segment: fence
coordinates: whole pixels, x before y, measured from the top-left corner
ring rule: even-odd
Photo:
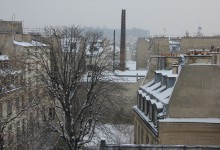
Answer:
[[[134,144],[130,144],[118,145],[114,145],[106,144],[105,140],[102,140],[100,144],[100,150],[220,150],[220,145],[216,146],[211,146],[197,145],[193,146],[185,145],[150,145]]]

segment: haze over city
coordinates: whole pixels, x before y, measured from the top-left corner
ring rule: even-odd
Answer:
[[[12,20],[13,16],[17,20],[23,21],[24,28],[30,28],[43,27],[46,25],[71,25],[73,24],[85,26],[102,27],[115,28],[119,29],[120,25],[121,9],[126,9],[127,25],[126,23],[127,28],[140,28],[150,30],[151,35],[165,34],[168,35],[182,35],[187,31],[192,34],[196,34],[198,25],[203,27],[203,33],[209,35],[220,34],[219,28],[220,22],[217,15],[220,14],[220,0],[184,0],[180,1],[174,0],[136,0],[138,1],[130,0],[91,0],[93,1],[85,0],[68,0],[64,1],[56,0],[46,0],[48,1],[40,0],[18,0],[20,1],[6,0],[8,1],[1,1],[0,18],[4,20]]]

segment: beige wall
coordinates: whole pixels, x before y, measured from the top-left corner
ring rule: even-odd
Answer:
[[[169,50],[169,38],[167,37],[154,37],[153,40],[152,51],[152,55],[157,55],[167,53],[171,52]]]
[[[14,46],[13,41],[13,37],[14,39],[14,40],[22,42],[22,41],[31,42],[31,36],[26,34],[16,34],[13,36],[10,34],[0,34],[0,53],[1,51],[3,55],[13,56],[11,55],[15,54],[16,50],[16,49],[14,48],[18,46]]]
[[[0,33],[12,33],[12,31],[17,34],[23,34],[22,22],[20,21],[0,21]]]
[[[187,65],[183,66],[179,76],[175,87],[169,103],[169,112],[168,116],[172,118],[220,118],[220,96],[219,92],[220,86],[220,65]]]
[[[178,145],[219,145],[220,143],[220,124],[202,123],[182,123],[164,122],[160,122],[159,125],[159,144]]]
[[[200,55],[187,55],[183,58],[185,59],[185,64],[189,64],[200,63],[211,64],[212,60],[212,56],[210,55],[198,56]]]
[[[148,60],[150,53],[148,49],[149,45],[150,47],[150,42],[148,41],[144,38],[138,38],[137,43],[136,59],[136,66],[137,70],[142,69],[146,69],[148,65]]]
[[[157,144],[157,138],[146,125],[134,111],[134,144]]]
[[[2,54],[10,56],[11,55],[14,53],[13,50],[13,40],[12,35],[8,34],[0,34],[0,50]]]
[[[150,58],[151,55],[156,55],[160,54],[169,53],[169,39],[166,37],[155,37],[147,40],[144,38],[139,38],[137,41],[137,50],[136,59],[137,69],[146,69],[146,66],[147,68],[149,64],[148,62]]]
[[[182,37],[181,40],[181,53],[185,53],[188,52],[189,49],[210,49],[213,44],[216,47],[220,47],[220,37]]]

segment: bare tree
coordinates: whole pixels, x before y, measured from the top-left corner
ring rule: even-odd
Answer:
[[[118,103],[122,103],[120,95],[123,86],[114,81],[111,76],[112,66],[112,52],[108,47],[108,41],[102,38],[102,32],[95,30],[84,30],[79,27],[71,26],[73,27],[47,28],[46,31],[46,36],[41,40],[48,45],[47,47],[38,45],[34,54],[34,59],[39,62],[39,67],[38,74],[43,82],[44,88],[48,90],[50,97],[50,106],[49,111],[50,121],[47,122],[51,127],[67,145],[68,149],[75,150],[86,143],[90,142],[93,137],[95,128],[98,125],[102,122],[108,122],[111,118],[115,108],[117,108]]]

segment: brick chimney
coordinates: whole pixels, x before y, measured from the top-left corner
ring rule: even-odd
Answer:
[[[120,47],[120,66],[119,66],[121,71],[124,71],[125,69],[125,57],[126,41],[126,10],[124,9],[122,9],[121,20],[121,32]]]
[[[178,68],[179,66],[177,62],[174,62],[172,65],[172,73],[174,74],[178,74]]]

